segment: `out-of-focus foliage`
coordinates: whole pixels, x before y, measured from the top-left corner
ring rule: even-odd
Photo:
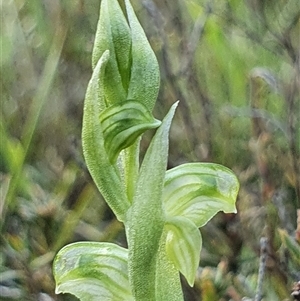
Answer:
[[[202,229],[203,247],[198,275],[193,289],[188,289],[184,282],[186,300],[240,300],[244,297],[254,300],[258,276],[261,236],[268,237],[268,253],[262,293],[266,301],[289,300],[293,284],[300,280],[299,269],[300,217],[297,224],[297,211],[300,207],[300,137],[300,91],[300,58],[300,0],[227,0],[221,1],[205,0],[133,0],[133,5],[159,61],[162,81],[158,102],[153,113],[160,120],[172,103],[180,99],[171,134],[169,167],[190,161],[210,161],[227,166],[235,171],[241,183],[237,215],[220,214]],[[70,296],[55,296],[51,265],[55,252],[67,243],[80,240],[113,241],[125,246],[123,230],[106,206],[89,177],[82,159],[80,135],[84,94],[91,71],[91,54],[100,4],[98,0],[30,0],[1,1],[0,54],[1,71],[0,170],[0,211],[1,215],[0,262],[0,300],[75,300]]]

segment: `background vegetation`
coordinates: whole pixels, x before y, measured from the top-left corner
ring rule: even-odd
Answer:
[[[174,101],[180,100],[171,134],[169,167],[188,161],[210,161],[228,166],[236,172],[241,184],[237,215],[218,215],[202,229],[204,244],[195,287],[191,289],[183,282],[187,301],[241,300],[245,297],[254,300],[260,259],[265,259],[265,274],[262,291],[265,301],[292,300],[291,294],[294,282],[300,281],[300,213],[296,214],[300,207],[300,91],[300,0],[184,0],[131,0],[158,59],[161,70],[161,89],[154,115],[161,119]],[[98,15],[100,0],[8,0],[1,2],[1,46],[0,195],[1,230],[0,245],[0,300],[76,300],[71,296],[55,296],[51,267],[53,257],[60,248],[68,243],[79,240],[114,241],[125,246],[124,228],[114,217],[97,191],[87,172],[82,156],[80,136],[84,94],[91,72],[91,53]],[[263,236],[268,239],[267,245],[261,249],[260,241]],[[147,145],[147,135],[142,145]]]

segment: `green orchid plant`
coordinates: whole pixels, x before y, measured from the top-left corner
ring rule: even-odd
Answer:
[[[218,164],[206,163],[189,163],[167,170],[169,129],[177,104],[173,105],[161,123],[153,117],[152,112],[158,93],[160,80],[158,63],[131,5],[129,0],[125,0],[123,4],[124,12],[117,0],[102,0],[92,59],[93,73],[87,89],[84,107],[82,138],[85,160],[94,182],[120,222],[124,223],[128,245],[127,249],[112,243],[100,242],[78,242],[66,246],[56,255],[53,266],[56,283],[56,293],[70,293],[85,301],[101,300],[152,301],[183,301],[179,272],[185,277],[189,285],[193,286],[199,262],[202,243],[201,235],[198,228],[204,225],[219,211],[236,212],[235,203],[239,187],[238,180],[232,171]],[[149,129],[157,129],[141,163],[139,163],[139,148],[141,136]]]

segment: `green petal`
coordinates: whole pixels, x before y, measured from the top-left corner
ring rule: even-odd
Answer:
[[[114,105],[103,111],[100,115],[100,119],[105,140],[105,147],[112,163],[115,163],[118,156],[121,150],[126,148],[133,144],[139,136],[147,130],[155,128],[159,126],[161,122],[153,118],[151,112],[140,102],[132,100],[128,100]]]
[[[167,221],[166,226],[166,230],[168,231],[166,245],[166,252],[169,258],[175,266],[185,277],[190,286],[193,286],[196,274],[200,259],[200,253],[202,245],[202,241],[199,229],[195,224],[188,219],[183,217],[176,217]]]
[[[128,255],[128,250],[111,243],[83,242],[79,242],[67,246],[60,250],[56,256],[53,265],[54,276],[56,283],[56,293],[70,293],[78,297],[82,301],[110,300],[119,301],[133,301],[128,279],[127,261]]]
[[[93,67],[95,67],[100,58],[106,50],[110,50],[110,58],[105,71],[105,76],[102,82],[105,93],[105,97],[108,105],[114,104],[127,98],[127,93],[131,69],[131,35],[129,26],[122,10],[117,0],[103,0],[101,3],[99,20],[98,22],[94,46],[92,58]]]
[[[128,98],[133,99],[142,99],[144,104],[145,104],[151,112],[156,101],[159,89],[160,79],[159,68],[157,60],[153,51],[149,43],[144,31],[139,22],[131,5],[129,0],[125,0],[127,15],[132,37],[132,62],[130,84],[129,82]]]
[[[99,82],[104,75],[105,67],[109,58],[109,53],[107,50],[97,63],[88,86],[86,96],[84,103],[84,109],[82,135],[83,150],[86,163],[90,173],[99,190],[120,221],[122,221],[124,216],[130,205],[126,195],[124,187],[122,183],[121,178],[116,168],[110,163],[104,144],[104,138],[100,121],[99,119],[100,111],[105,108],[103,89],[99,86]]]
[[[222,211],[227,213],[231,212],[236,213],[235,203],[239,187],[239,183],[233,172],[229,169],[221,165],[210,163],[190,163],[181,165],[170,170],[166,174],[163,198],[164,202],[164,206],[167,216],[173,217],[176,216],[182,216],[188,218],[198,227],[205,225],[217,212]]]

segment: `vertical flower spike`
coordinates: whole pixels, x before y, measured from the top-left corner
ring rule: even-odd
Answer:
[[[198,227],[203,226],[219,211],[236,212],[235,203],[239,186],[237,179],[231,170],[219,165],[210,163],[194,163],[184,164],[167,171],[170,126],[177,106],[175,102],[161,123],[153,117],[152,112],[159,90],[159,69],[157,61],[144,32],[137,19],[129,0],[125,0],[126,17],[117,0],[102,0],[100,13],[92,59],[93,73],[87,89],[84,105],[82,136],[84,157],[90,173],[97,187],[118,219],[124,223],[128,242],[128,250],[113,244],[88,242],[71,244],[58,252],[53,264],[56,283],[56,292],[70,292],[85,301],[107,300],[116,301],[183,301],[179,272],[183,274],[189,284],[193,285],[199,263],[202,240]],[[139,138],[146,130],[157,128],[140,167]]]
[[[99,80],[99,88],[103,93],[105,106],[100,109],[100,117],[101,125],[105,127],[104,132],[105,146],[111,163],[115,164],[121,150],[129,147],[134,144],[139,136],[149,129],[155,128],[159,126],[160,122],[154,119],[152,115],[152,111],[158,94],[160,77],[158,63],[145,34],[137,19],[129,1],[125,2],[127,15],[126,18],[117,0],[102,0],[101,5],[100,15],[97,29],[92,59],[94,69],[98,61],[105,51],[109,50],[110,56],[105,68],[104,74]],[[136,152],[136,145],[129,152],[125,151],[125,161],[132,157],[132,152]],[[124,166],[125,174],[132,173]],[[133,192],[129,192],[130,199]],[[137,170],[135,167],[129,170]],[[128,191],[132,191],[131,187]]]
[[[110,200],[115,186],[110,187],[110,179],[120,181],[117,174],[119,168],[124,176],[118,186],[118,191],[123,192],[124,185],[127,196],[131,201],[137,176],[139,162],[132,157],[137,155],[138,144],[137,140],[146,130],[158,127],[161,122],[152,117],[152,110],[159,90],[159,70],[156,58],[139,23],[129,2],[126,1],[127,19],[117,0],[102,0],[101,7],[92,58],[94,71],[88,90],[85,102],[85,111],[83,123],[83,148],[89,170],[99,189],[104,196],[108,196],[108,201],[118,218],[122,218],[121,213],[128,203],[121,194],[120,201]],[[123,155],[122,165],[115,165],[120,153],[123,149],[127,149]],[[104,176],[99,175],[99,170],[104,168],[109,172]],[[97,68],[100,60],[102,62],[101,69]],[[105,54],[109,52],[109,57]]]

